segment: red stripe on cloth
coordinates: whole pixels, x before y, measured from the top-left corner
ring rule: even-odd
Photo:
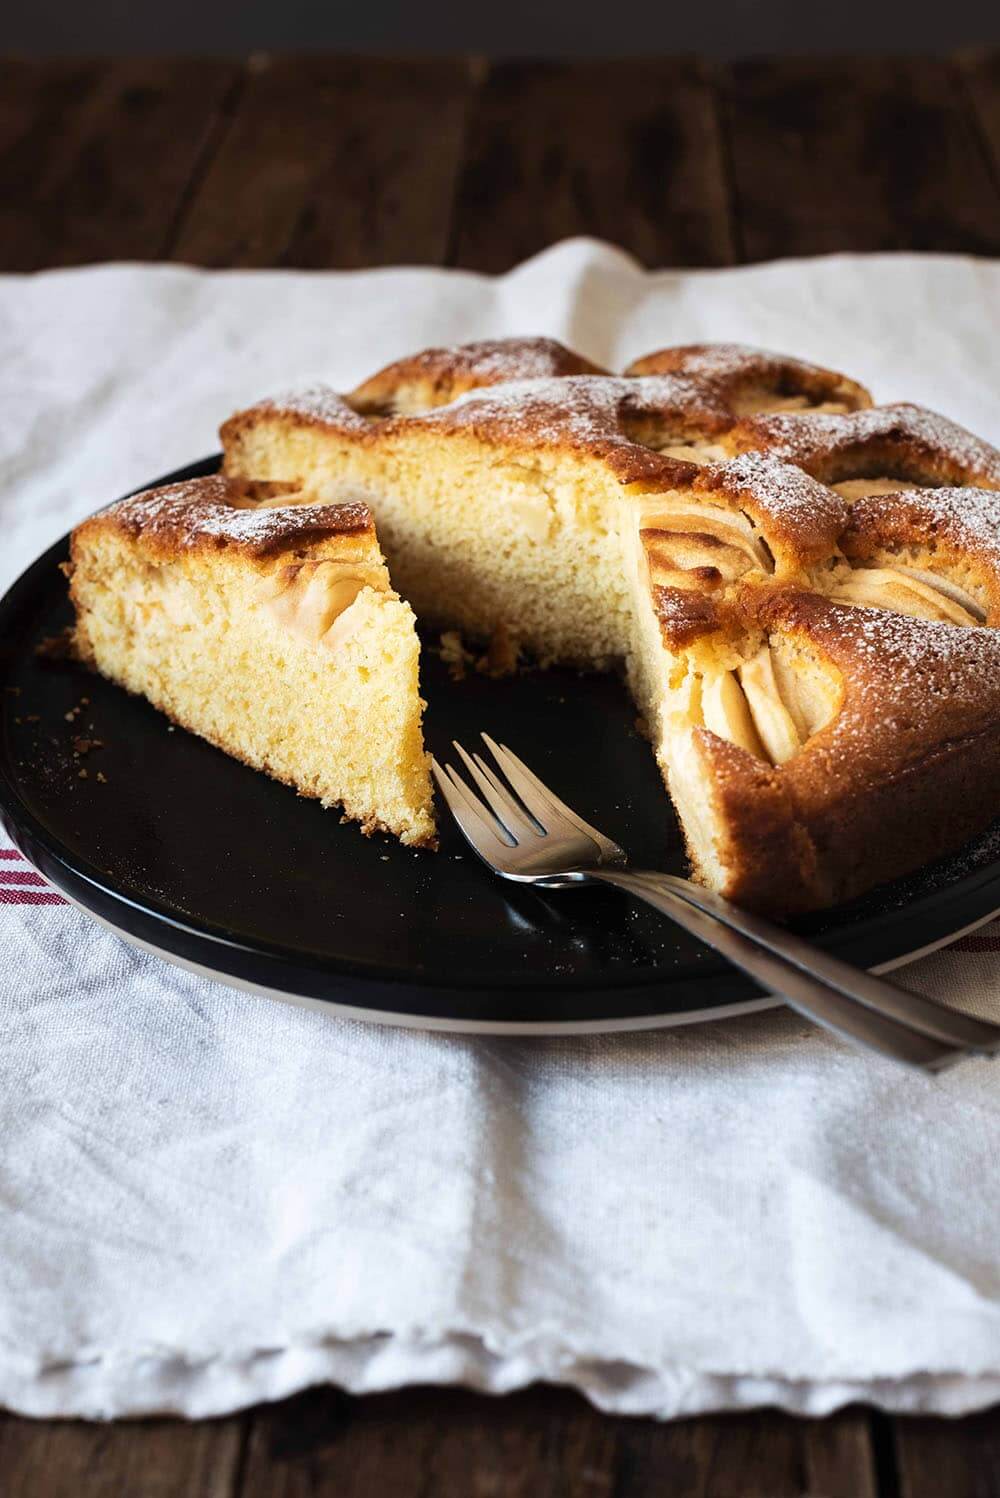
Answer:
[[[0,860],[15,860],[24,861],[22,856],[16,849],[0,849]]]
[[[25,870],[10,870],[0,874],[0,885],[31,884],[45,887],[46,881],[38,874],[33,871]]]
[[[45,890],[10,889],[0,887],[0,905],[26,904],[31,905],[67,905],[67,901],[53,891]]]
[[[986,924],[951,944],[951,949],[964,952],[1000,951],[1000,920]]]

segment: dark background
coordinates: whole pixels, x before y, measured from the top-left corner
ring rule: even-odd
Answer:
[[[424,5],[415,0],[261,0],[73,0],[8,0],[0,27],[0,50],[42,55],[147,52],[238,54],[256,49],[399,53],[481,52],[501,56],[629,56],[686,52],[718,57],[803,53],[931,52],[1000,41],[1000,0],[727,0],[668,2],[652,0],[456,0]]]

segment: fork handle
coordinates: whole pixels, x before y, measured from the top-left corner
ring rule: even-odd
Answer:
[[[1000,1027],[992,1023],[951,1009],[930,998],[894,984],[823,951],[808,940],[730,902],[715,892],[673,875],[654,874],[657,884],[674,891],[693,905],[722,920],[727,925],[758,942],[802,970],[820,978],[840,992],[874,1010],[948,1044],[961,1046],[989,1056],[1000,1049]]]
[[[812,967],[804,967],[803,947],[820,959],[827,956],[797,938],[794,961],[781,950],[785,932],[768,924],[766,945],[759,934],[725,921],[706,901],[704,906],[673,887],[672,875],[605,868],[590,871],[592,877],[619,888],[659,910],[805,1016],[824,1027],[889,1056],[925,1070],[938,1071],[955,1062],[969,1049],[986,1049],[928,1033],[872,1005],[870,994],[864,1000],[846,991],[846,983],[839,971],[836,985]],[[869,977],[832,958],[843,974]]]

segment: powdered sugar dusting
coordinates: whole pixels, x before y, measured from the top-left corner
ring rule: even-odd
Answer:
[[[891,443],[904,458],[909,454],[918,461],[942,460],[954,470],[953,479],[1000,484],[1000,451],[942,415],[914,405],[898,404],[842,414],[820,413],[781,413],[752,419],[743,424],[742,433],[748,447],[764,446],[794,462],[814,466],[819,461]]]
[[[404,372],[409,367],[416,371],[423,365],[435,369],[449,366],[462,376],[475,378],[489,384],[551,377],[580,368],[584,361],[556,341],[544,338],[511,338],[448,345],[426,351],[412,360],[401,361],[400,367]]]
[[[473,427],[481,430],[495,425],[506,433],[537,445],[566,443],[583,446],[599,443],[627,447],[643,446],[628,432],[629,423],[650,422],[684,431],[703,428],[711,433],[726,423],[726,413],[703,384],[682,377],[665,375],[637,377],[611,376],[569,376],[517,381],[468,391],[449,405],[410,420],[452,428]]]
[[[330,425],[352,429],[367,429],[368,423],[364,417],[352,409],[343,396],[327,385],[317,383],[299,390],[285,392],[269,398],[255,409],[265,408],[276,414],[293,416]]]
[[[856,608],[834,603],[829,606],[838,614],[837,627],[850,637],[855,653],[887,676],[886,692],[907,692],[918,677],[921,692],[950,697],[980,693],[981,672],[1000,673],[1000,632],[988,629],[968,628],[872,608]]]
[[[712,470],[706,476],[706,481],[728,488],[737,488],[752,497],[763,510],[790,523],[805,522],[812,529],[819,520],[841,525],[847,520],[848,508],[835,491],[811,477],[802,469],[774,454],[749,451]]]
[[[993,728],[1000,717],[1000,630],[966,627],[871,607],[856,607],[801,591],[761,600],[770,628],[777,634],[802,630],[843,674],[847,689],[846,701],[823,735],[804,754],[853,782],[862,772],[862,759],[870,762],[879,778],[891,764],[900,770],[923,759],[929,751]]]
[[[903,503],[910,512],[926,516],[932,529],[952,542],[956,547],[977,555],[991,557],[1000,571],[1000,491],[970,487],[915,491],[867,496],[853,507],[857,518],[865,522],[892,521],[898,514]]]
[[[785,371],[836,385],[841,377],[816,365],[779,355],[753,346],[734,343],[715,343],[687,346],[663,351],[670,359],[672,370],[676,373],[729,386],[737,382],[759,380],[777,376]],[[634,361],[634,367],[657,358],[656,353]]]
[[[174,549],[190,549],[209,541],[223,548],[231,544],[260,556],[312,537],[365,531],[371,527],[370,513],[364,504],[322,505],[247,506],[242,485],[217,474],[138,494],[122,501],[101,514],[100,520],[111,520],[132,535],[155,540]]]

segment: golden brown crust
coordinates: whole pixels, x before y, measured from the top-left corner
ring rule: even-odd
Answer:
[[[692,483],[692,491],[723,496],[750,516],[761,531],[780,568],[791,574],[831,554],[848,519],[849,507],[839,495],[798,468],[769,454],[747,453],[727,463],[697,470]]]
[[[420,440],[436,443],[446,436],[466,439],[481,446],[504,447],[519,452],[546,452],[597,459],[622,483],[656,488],[683,481],[694,466],[658,451],[657,446],[721,435],[733,424],[727,407],[695,383],[666,376],[627,380],[618,376],[565,376],[473,389],[451,403],[414,415],[396,415],[373,421],[359,415],[337,394],[319,387],[296,396],[277,397],[236,415],[222,426],[221,438],[228,457],[236,455],[243,436],[262,424],[318,427],[355,445],[390,451],[396,443]]]
[[[695,466],[658,451],[658,445],[721,434],[731,424],[726,410],[696,384],[668,377],[628,380],[622,377],[582,376],[520,383],[475,392],[425,417],[388,423],[391,434],[420,431],[471,436],[477,443],[526,450],[545,450],[597,459],[606,465],[622,484],[667,487],[693,474]]]
[[[768,399],[800,399],[808,405],[836,403],[848,411],[872,405],[870,393],[862,385],[840,373],[793,358],[738,344],[693,344],[662,349],[633,361],[624,372],[627,376],[678,374],[706,381],[736,412]]]
[[[706,768],[720,833],[718,855],[727,872],[726,896],[740,905],[786,916],[830,903],[837,897],[834,886],[821,868],[806,819],[801,815],[785,772],[769,765],[703,727],[695,730],[696,750]]]
[[[809,592],[746,589],[741,600],[744,623],[771,635],[805,638],[841,676],[844,692],[839,710],[788,764],[772,768],[744,751],[700,730],[712,742],[713,770],[723,777],[728,816],[730,895],[741,902],[786,914],[840,901],[960,845],[995,812],[1000,777],[1000,634],[992,630],[966,629],[874,610],[844,607]],[[784,851],[792,850],[799,881],[789,880]],[[806,880],[803,848],[812,847],[812,875]],[[771,857],[760,855],[769,843]]]
[[[811,413],[779,413],[745,419],[730,432],[724,442],[734,452],[765,449],[793,463],[824,483],[831,484],[854,479],[888,477],[910,484],[938,486],[972,485],[993,489],[1000,488],[1000,451],[944,417],[916,405],[898,404],[845,414]]]
[[[603,369],[552,339],[538,337],[491,340],[429,349],[390,364],[355,388],[346,399],[357,412],[379,416],[428,410],[449,403],[471,390],[518,380],[606,374]]]
[[[263,559],[334,538],[366,538],[375,546],[375,532],[370,512],[364,504],[263,506],[248,496],[247,486],[238,480],[214,475],[132,495],[88,519],[72,533],[74,548],[101,533],[117,532],[141,543],[146,554],[163,560],[199,551],[231,551],[252,559]]]
[[[309,427],[321,429],[328,434],[338,434],[358,442],[370,441],[374,433],[381,429],[381,423],[373,422],[352,407],[345,398],[331,387],[320,383],[293,391],[277,394],[231,416],[220,428],[220,437],[225,454],[227,467],[243,436],[258,427],[278,422],[287,427]]]
[[[851,507],[849,521],[838,542],[846,557],[857,564],[875,559],[884,564],[895,556],[904,563],[916,560],[931,570],[947,574],[961,573],[966,586],[971,582],[985,599],[987,625],[1000,628],[1000,492],[970,488],[948,489],[864,496]]]
[[[623,484],[653,489],[684,481],[676,460],[660,449],[689,442],[716,441],[735,453],[766,449],[828,484],[856,477],[893,475],[911,483],[974,484],[1000,489],[1000,453],[937,414],[907,405],[862,409],[870,399],[864,388],[836,373],[757,350],[701,345],[664,350],[634,362],[625,377],[573,372],[578,364],[594,370],[587,360],[545,340],[507,340],[488,344],[432,350],[390,366],[345,398],[324,385],[266,400],[226,421],[220,434],[231,466],[237,467],[240,439],[260,424],[317,427],[352,444],[390,449],[396,441],[463,434],[481,444],[588,456],[605,463]],[[739,418],[737,397],[770,381],[774,389],[856,407],[847,413],[789,411]],[[551,371],[542,377],[514,378],[510,372],[545,367]],[[407,392],[404,414],[397,414],[399,392]],[[667,373],[642,374],[642,369],[653,368]]]
[[[1000,492],[970,488],[917,490],[865,495],[850,506],[835,492],[772,454],[749,452],[728,463],[697,469],[683,494],[719,497],[750,517],[776,562],[770,582],[776,589],[811,580],[825,594],[844,579],[844,565],[914,569],[930,583],[939,578],[973,598],[979,622],[1000,626]],[[733,619],[741,586],[757,588],[768,578],[763,572],[737,581],[731,597],[707,568],[689,568],[684,576],[691,589],[719,594],[699,607],[689,598],[673,598],[687,589],[668,588],[654,601],[666,646],[680,649]],[[653,582],[672,548],[669,530],[650,528],[640,532]],[[720,544],[709,535],[697,537],[705,550]]]
[[[711,634],[723,626],[724,613],[718,602],[709,594],[690,588],[653,583],[650,592],[654,612],[659,624],[662,638],[670,649],[684,649],[707,634]]]
[[[748,534],[759,555],[756,560],[745,561],[740,576],[728,579],[711,564],[714,557],[725,550],[725,542],[712,534],[698,534],[696,518],[689,521],[681,535],[673,534],[670,500],[665,497],[657,524],[639,533],[653,590],[653,603],[664,645],[671,650],[685,649],[698,638],[740,622],[734,610],[745,582],[758,589],[765,584],[778,588],[807,582],[811,569],[838,556],[838,541],[849,519],[849,505],[833,490],[817,482],[800,469],[769,454],[747,453],[725,464],[693,467],[676,494],[682,503],[697,504],[702,498],[751,523]],[[694,543],[704,562],[699,567],[680,559],[678,542]],[[702,510],[706,527],[717,510]]]

